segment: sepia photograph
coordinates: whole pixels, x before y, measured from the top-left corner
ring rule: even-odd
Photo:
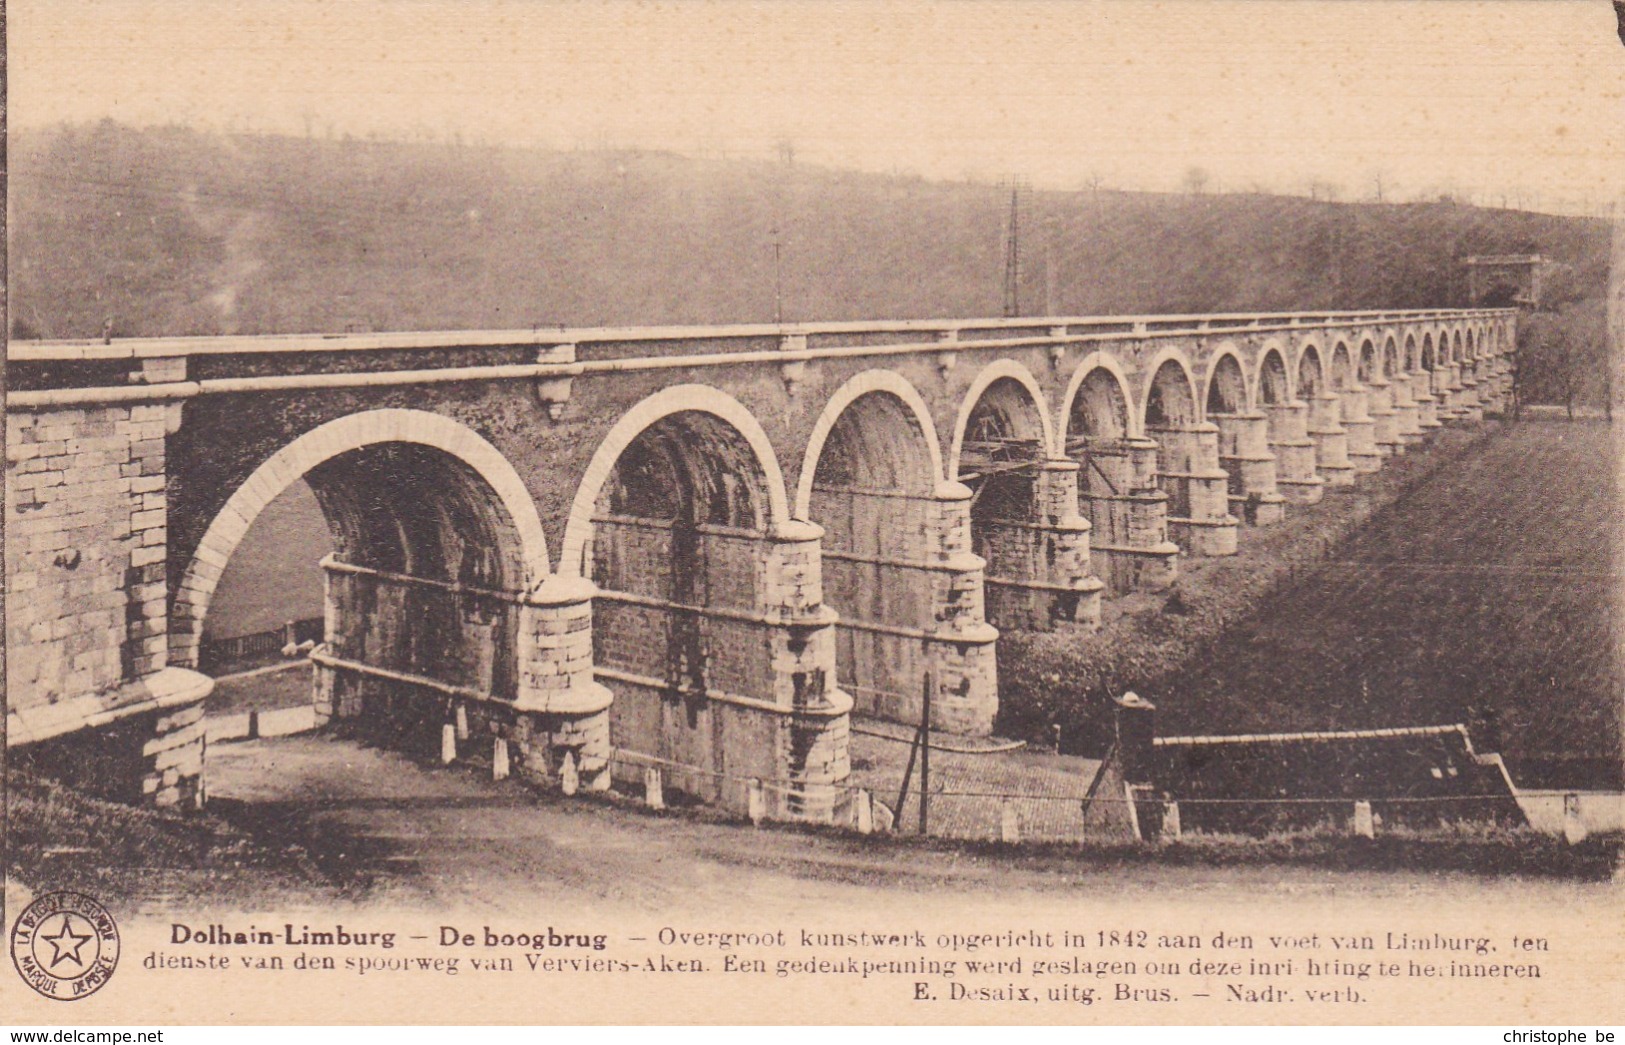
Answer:
[[[4,710],[0,1024],[1382,1024],[1607,1026],[1625,1023],[1621,839],[1625,839],[1625,500],[1625,282],[1625,5],[1607,0],[765,0],[10,0],[5,6]]]

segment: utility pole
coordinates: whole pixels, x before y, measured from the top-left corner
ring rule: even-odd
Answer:
[[[771,230],[774,265],[775,324],[783,325],[782,249],[779,229],[776,224]]]
[[[1005,259],[1003,301],[1003,315],[1009,319],[1021,315],[1020,298],[1021,255],[1020,244],[1020,212],[1024,178],[1012,178],[1009,214],[1005,244]]]
[[[930,727],[932,684],[932,673],[928,670],[925,674],[920,731],[921,739],[921,792],[919,812],[919,832],[922,837],[928,835],[928,825],[930,786]]]

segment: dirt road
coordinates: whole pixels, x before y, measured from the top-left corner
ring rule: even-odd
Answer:
[[[1205,911],[1262,903],[1286,909],[1339,897],[1356,904],[1377,897],[1424,908],[1455,902],[1572,905],[1607,896],[1610,885],[1408,872],[1343,872],[1273,865],[1212,867],[1166,865],[1123,856],[1087,857],[1066,849],[1013,852],[873,841],[825,833],[708,822],[678,814],[655,815],[626,804],[537,794],[514,780],[495,783],[468,768],[428,766],[396,753],[318,735],[218,745],[211,749],[211,800],[214,811],[270,844],[301,847],[332,887],[304,891],[303,902],[520,914],[541,904],[635,915],[696,907],[754,913],[950,905],[964,911],[1071,900],[1128,909],[1143,903]],[[285,894],[262,898],[279,907],[297,899]],[[254,903],[237,885],[229,903]],[[180,898],[151,896],[149,910]],[[186,903],[207,902],[194,892]]]

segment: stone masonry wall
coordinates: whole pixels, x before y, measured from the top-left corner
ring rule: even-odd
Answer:
[[[166,657],[166,580],[165,406],[137,405],[8,414],[6,524],[7,640],[9,660],[8,699],[13,710],[108,690],[163,668]]]

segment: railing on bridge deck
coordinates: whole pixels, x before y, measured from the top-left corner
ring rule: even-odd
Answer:
[[[20,374],[6,400],[13,410],[93,403],[180,400],[200,395],[323,388],[416,385],[477,380],[554,379],[562,382],[581,375],[752,363],[793,364],[815,359],[1051,347],[1120,341],[1285,331],[1300,332],[1351,325],[1391,325],[1506,318],[1516,310],[1475,308],[1214,314],[932,319],[613,328],[536,327],[519,329],[348,334],[294,334],[10,342],[7,357],[17,363],[105,363],[123,360],[142,364],[142,375],[96,374],[97,385],[85,383],[91,372],[53,369],[47,376]],[[475,365],[417,365],[396,369],[191,378],[149,366],[163,360],[208,359],[219,356],[340,354],[388,351],[417,353],[458,349],[525,349],[534,353],[528,359]],[[706,347],[698,353],[628,354],[628,345],[689,340]]]

